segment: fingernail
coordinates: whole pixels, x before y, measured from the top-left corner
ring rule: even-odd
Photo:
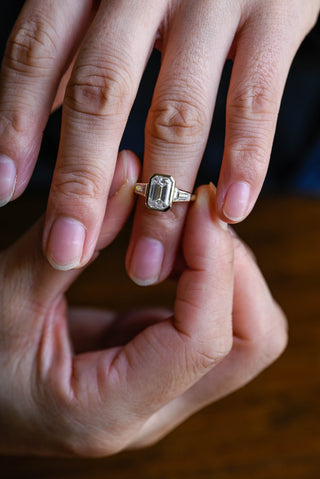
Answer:
[[[195,205],[202,208],[205,207],[210,207],[210,190],[209,188],[205,186],[200,186],[196,191]]]
[[[132,280],[139,285],[142,286],[152,285],[158,281],[161,271],[164,255],[164,248],[162,243],[156,239],[145,237],[141,237],[135,245],[129,269],[129,274]]]
[[[218,222],[220,226],[223,230],[228,231],[228,224],[221,220],[217,217],[216,208],[216,187],[211,181],[208,186],[203,186],[197,190],[197,194],[196,203],[199,206],[203,207],[207,207],[211,213],[211,217]]]
[[[0,154],[0,207],[6,205],[11,199],[13,195],[15,189],[16,179],[17,174],[15,165],[13,161],[8,157]]]
[[[250,187],[248,183],[244,182],[239,182],[232,184],[227,192],[224,202],[223,209],[224,214],[229,220],[233,221],[238,222],[245,218],[247,211],[249,202],[250,194]]]
[[[122,151],[117,159],[117,163],[113,178],[109,192],[109,198],[110,198],[117,193],[127,178],[127,160],[126,156]]]
[[[127,150],[122,150],[119,154],[115,171],[109,193],[109,199],[118,192],[124,184],[131,180],[136,178],[136,173],[133,167],[128,154]]]
[[[66,271],[79,267],[83,253],[84,244],[86,235],[86,231],[84,225],[75,219],[66,217],[60,217],[54,222],[49,235],[47,247],[47,256],[50,263],[55,269]]]

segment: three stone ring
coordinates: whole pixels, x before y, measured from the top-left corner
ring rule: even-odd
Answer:
[[[155,174],[149,178],[149,183],[136,183],[135,189],[135,193],[145,197],[145,204],[150,209],[164,212],[171,208],[173,202],[188,202],[194,199],[193,195],[189,192],[178,189],[175,185],[175,181],[172,176],[160,174]]]

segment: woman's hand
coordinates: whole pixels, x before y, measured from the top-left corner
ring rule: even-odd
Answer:
[[[43,256],[41,248],[42,221],[38,222],[27,234],[0,256],[0,384],[0,418],[1,428],[0,449],[1,453],[26,454],[101,456],[109,455],[126,448],[140,447],[153,443],[198,409],[242,386],[276,358],[286,345],[286,324],[282,313],[272,298],[254,261],[240,241],[232,236],[224,223],[217,218],[215,210],[215,191],[210,187],[200,187],[195,203],[190,206],[183,238],[184,267],[180,270],[173,313],[149,309],[119,317],[111,312],[68,309],[64,293],[79,274],[79,270],[63,272],[53,269]],[[99,249],[106,246],[118,232],[129,212],[133,187],[138,171],[134,159],[127,153],[120,156],[113,185],[113,194],[110,198],[98,244]],[[127,171],[136,172],[128,178]]]
[[[8,43],[2,68],[0,103],[0,204],[19,196],[27,185],[39,151],[42,133],[52,107],[63,101],[63,120],[60,148],[49,200],[43,239],[45,252],[52,265],[60,270],[82,267],[92,258],[101,227],[121,137],[148,57],[154,45],[162,51],[162,64],[146,126],[145,154],[142,181],[146,181],[155,172],[173,175],[180,189],[191,191],[206,143],[222,69],[227,56],[235,60],[227,102],[226,141],[223,163],[218,188],[217,210],[220,217],[229,222],[241,221],[252,209],[263,182],[267,168],[282,94],[290,65],[297,49],[318,18],[320,0],[156,0],[66,0],[62,2],[27,0]],[[136,283],[149,284],[164,280],[171,271],[185,218],[186,208],[178,207],[164,215],[148,211],[141,202],[137,211],[127,258],[127,270]],[[64,248],[70,237],[77,238],[73,250]],[[153,250],[152,268],[142,253]],[[70,76],[65,95],[64,90]]]

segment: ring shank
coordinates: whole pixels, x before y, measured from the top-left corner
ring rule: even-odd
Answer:
[[[146,183],[136,183],[135,189],[135,193],[137,194],[145,197],[146,195],[148,184]]]

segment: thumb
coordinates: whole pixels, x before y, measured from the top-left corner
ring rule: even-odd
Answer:
[[[100,390],[100,398],[110,398],[110,390],[117,404],[120,399],[126,398],[124,421],[136,416],[137,411],[147,417],[174,398],[186,391],[221,360],[229,351],[232,344],[233,259],[233,246],[231,237],[224,224],[217,217],[215,211],[215,192],[209,187],[203,187],[198,190],[196,201],[189,209],[183,242],[186,267],[178,282],[174,311],[174,316],[148,327],[122,348],[102,352],[98,355],[86,356],[87,362],[74,363],[77,378],[87,377],[93,390]],[[95,368],[100,374],[91,374]],[[115,391],[115,376],[117,380],[117,390]],[[95,380],[99,380],[99,384],[91,384]],[[80,380],[76,387],[81,387]],[[102,376],[101,371],[106,371]]]

